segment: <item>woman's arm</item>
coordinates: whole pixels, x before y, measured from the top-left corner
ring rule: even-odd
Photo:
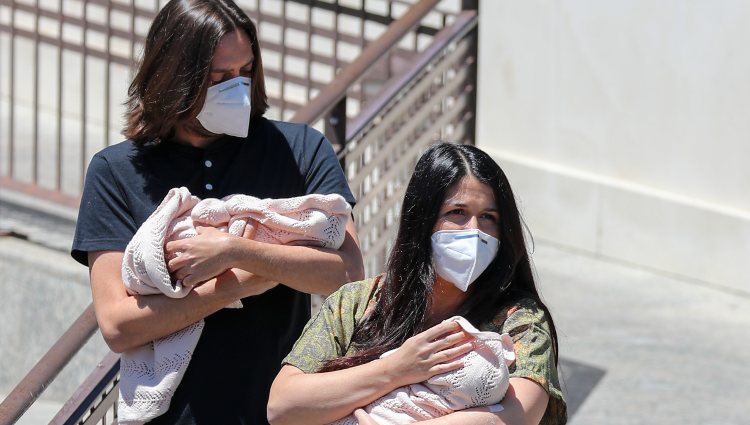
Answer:
[[[123,253],[115,251],[96,251],[88,254],[93,302],[98,323],[104,339],[112,351],[121,352],[140,346],[155,339],[163,337],[181,329],[223,308],[232,302],[247,296],[258,295],[273,287],[276,283],[240,270],[229,270],[190,291],[187,297],[180,299],[173,299],[163,295],[130,296],[126,291],[121,278],[121,270]]]
[[[351,414],[356,408],[367,405],[396,388],[425,380],[435,375],[459,368],[463,365],[456,358],[472,350],[473,346],[467,335],[456,322],[446,322],[435,326],[409,339],[390,356],[347,369],[322,373],[305,373],[292,365],[284,365],[272,385],[268,406],[268,420],[273,424],[325,424]]]
[[[167,254],[171,256],[177,252],[181,254],[169,261],[169,268],[176,278],[189,285],[208,279],[230,268],[240,268],[306,293],[330,294],[347,282],[361,280],[364,276],[363,264],[353,220],[350,219],[346,226],[346,237],[341,247],[337,250],[306,246],[297,246],[270,244],[226,234],[212,228],[200,228],[197,236],[167,243],[166,248]]]
[[[489,407],[478,407],[455,412],[446,416],[431,420],[419,422],[426,425],[538,425],[544,415],[549,401],[549,394],[537,383],[525,378],[511,378],[509,387],[504,398],[501,403],[503,410],[494,414]]]

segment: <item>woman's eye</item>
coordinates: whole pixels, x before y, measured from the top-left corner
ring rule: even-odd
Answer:
[[[220,83],[226,80],[223,75],[212,75],[210,79],[210,81],[211,85],[215,85]]]
[[[497,217],[495,215],[491,214],[483,214],[480,218],[489,220],[495,222],[497,221]]]

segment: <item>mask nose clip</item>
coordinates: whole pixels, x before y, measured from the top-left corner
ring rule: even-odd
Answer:
[[[499,240],[477,229],[470,230],[445,230],[435,232],[431,238],[433,257],[433,263],[436,273],[442,278],[452,283],[461,291],[466,292],[468,288],[487,268],[493,261],[499,250]]]

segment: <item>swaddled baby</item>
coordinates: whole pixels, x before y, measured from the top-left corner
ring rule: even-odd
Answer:
[[[352,209],[342,196],[314,194],[284,199],[261,199],[245,195],[233,195],[220,199],[199,199],[183,187],[171,189],[162,202],[138,230],[126,248],[123,256],[122,279],[128,293],[142,295],[163,294],[173,298],[184,298],[193,288],[172,279],[169,273],[164,247],[167,242],[196,236],[196,226],[211,226],[236,236],[245,236],[264,243],[319,246],[338,250],[345,239],[346,227]],[[200,320],[188,327],[138,348],[124,352],[121,357],[118,420],[121,425],[142,424],[162,414],[168,409],[171,399],[187,368],[204,326],[204,321]],[[238,301],[230,306],[239,309],[243,305]]]
[[[394,424],[407,424],[443,416],[455,411],[473,407],[486,406],[499,403],[503,398],[509,386],[509,373],[508,368],[515,360],[512,341],[508,333],[481,332],[459,315],[446,320],[458,322],[464,331],[476,338],[474,350],[458,358],[464,363],[462,368],[434,376],[425,381],[398,388],[363,408],[378,425]],[[333,423],[333,425],[355,425],[359,422],[351,415]],[[381,358],[390,355],[394,350],[382,354]]]

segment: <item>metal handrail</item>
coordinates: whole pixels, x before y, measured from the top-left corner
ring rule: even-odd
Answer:
[[[410,85],[414,83],[418,76],[441,52],[447,44],[463,37],[476,26],[478,19],[477,12],[469,10],[459,14],[455,22],[437,33],[429,47],[418,55],[413,62],[413,66],[393,80],[381,90],[378,96],[366,104],[362,111],[347,124],[346,135],[346,140],[352,140],[366,127],[372,123],[377,115],[380,115],[385,108]]]
[[[106,387],[114,381],[119,370],[120,363],[120,355],[109,351],[102,361],[97,364],[94,370],[62,407],[56,415],[50,422],[50,425],[71,425],[77,423],[77,419],[85,416],[87,411],[93,410],[96,406],[97,399],[106,391]],[[113,393],[118,388],[115,386],[106,393],[105,397],[117,396]],[[97,416],[94,420],[99,420]]]
[[[68,329],[15,387],[0,405],[0,425],[9,425],[16,422],[34,402],[54,379],[62,369],[93,335],[97,328],[97,324],[94,312],[93,304],[90,304]]]
[[[317,96],[306,105],[295,113],[291,121],[311,124],[321,118],[341,100],[346,97],[347,90],[365,75],[368,70],[381,58],[387,54],[397,44],[399,40],[424,18],[440,0],[421,0],[413,6],[401,17],[392,23],[384,33],[376,40],[365,47],[360,56],[342,70],[331,83],[322,89]]]

